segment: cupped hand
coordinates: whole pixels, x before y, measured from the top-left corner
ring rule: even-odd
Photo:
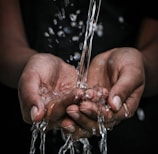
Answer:
[[[73,66],[66,63],[62,60],[61,59],[50,54],[43,53],[39,53],[31,57],[27,63],[21,75],[18,88],[18,92],[21,110],[24,121],[31,124],[33,121],[37,122],[41,121],[44,117],[47,111],[45,107],[46,104],[52,100],[54,100],[60,97],[64,94],[68,94],[69,93],[74,89],[76,85],[77,75],[76,69]]]
[[[88,76],[88,83],[89,87],[94,87],[98,85],[108,90],[108,95],[106,99],[106,105],[102,105],[101,110],[104,117],[104,121],[105,127],[110,129],[114,126],[120,123],[124,119],[132,117],[136,111],[140,101],[145,85],[145,71],[144,60],[142,55],[139,51],[134,48],[122,47],[124,48],[116,48],[102,53],[96,56],[92,61],[89,69]],[[73,112],[78,115],[77,120],[72,115],[71,117],[75,119],[78,123],[80,123],[83,129],[91,132],[93,128],[97,130],[98,126],[97,118],[98,114],[98,105],[91,100],[86,100],[81,103],[78,110],[77,106],[72,107],[72,106],[68,107],[69,111],[68,113]]]
[[[117,124],[122,120],[126,118],[129,118],[134,115],[135,112],[138,106],[145,87],[145,71],[144,60],[142,54],[137,49],[133,48],[125,47],[121,47],[123,48],[116,48],[102,53],[98,55],[92,60],[89,71],[88,78],[88,85],[91,87],[97,84],[108,89],[109,90],[109,94],[107,100],[108,105],[110,106],[110,110],[106,112],[105,110],[104,114],[105,120],[108,124],[113,125]],[[86,110],[91,110],[91,107],[88,109]]]

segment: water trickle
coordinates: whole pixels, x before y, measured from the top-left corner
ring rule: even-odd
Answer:
[[[101,0],[90,0],[88,15],[87,24],[85,35],[85,37],[83,47],[80,63],[79,68],[78,80],[77,81],[76,87],[84,89],[87,89],[87,75],[89,67],[90,60],[91,56],[92,44],[94,33],[95,32],[99,14],[101,2]],[[106,145],[106,136],[107,132],[105,127],[104,126],[104,118],[101,113],[101,110],[98,115],[98,124],[100,129],[100,133],[102,138],[100,142],[100,150],[102,154],[106,154],[107,150]],[[72,139],[71,134],[70,134],[67,139],[64,145],[60,149],[58,154],[62,154],[64,148],[64,152],[70,149],[70,153],[74,154],[74,142]],[[83,145],[83,153],[85,154],[89,154],[91,153],[90,144],[87,138],[81,138],[80,141]],[[102,103],[100,101],[96,103]]]
[[[40,154],[45,154],[45,140],[46,136],[45,131],[47,126],[47,122],[43,121],[38,123],[33,123],[31,130],[32,130],[32,137],[30,149],[30,153],[28,154],[35,154],[36,150],[36,146],[35,145],[38,135],[40,134],[40,142],[41,140],[40,144],[40,148],[39,146],[40,150]]]
[[[84,42],[79,44],[81,50],[82,47],[82,55],[79,54],[81,53],[75,52],[73,56],[71,54],[70,59],[70,61],[75,60],[80,60],[79,66],[77,68],[79,73],[78,75],[78,79],[76,85],[77,88],[80,88],[87,89],[87,72],[88,72],[91,55],[93,37],[95,32],[97,28],[97,23],[100,9],[101,1],[102,0],[90,0],[89,8],[88,13],[88,17],[86,25],[86,29]],[[47,126],[47,122],[43,120],[44,121],[42,121],[38,123],[34,123],[32,127],[32,137],[30,150],[30,154],[35,154],[35,143],[38,136],[40,134],[41,141],[40,146],[40,150],[41,154],[45,154],[45,138],[46,134],[45,130]],[[83,144],[83,154],[91,154],[91,151],[90,144],[87,138],[81,138],[74,142],[70,133],[69,135],[65,137],[65,143],[59,150],[58,154],[65,154],[68,150],[71,154],[75,154],[75,143],[79,142]],[[107,148],[106,143],[107,131],[104,125],[104,117],[102,114],[101,106],[105,104],[105,100],[101,99],[96,102],[98,106],[98,122],[101,138],[99,145],[100,151],[103,154],[107,154]],[[58,31],[56,33],[53,29],[49,27],[47,32],[45,32],[45,37],[47,37],[49,41],[50,42],[51,42],[50,35],[55,35],[59,37],[66,37],[66,34],[69,34],[69,28],[67,27],[61,28],[63,27],[58,27]],[[76,14],[70,14],[69,18],[70,18],[71,23],[70,23],[72,27],[78,26],[78,28],[82,29],[84,24],[83,25],[83,21],[76,23],[77,16],[80,12],[81,11],[77,9]],[[66,16],[65,15],[65,11],[62,7],[58,14],[56,14],[57,19],[53,20],[54,25],[57,25],[59,19],[60,20],[64,20]],[[71,41],[78,41],[79,37],[74,36]],[[69,0],[64,0],[66,8],[69,4]],[[100,33],[98,33],[98,35],[102,35],[102,28],[100,24]],[[58,39],[56,39],[56,43],[60,43]],[[95,129],[92,130],[94,134],[95,136]],[[51,44],[48,45],[52,48]],[[52,0],[55,2],[56,4],[56,0]],[[73,6],[72,2],[70,6]],[[82,36],[82,31],[81,34]],[[65,135],[64,133],[63,136]]]

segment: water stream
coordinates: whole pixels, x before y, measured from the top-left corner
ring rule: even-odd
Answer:
[[[88,14],[86,26],[85,38],[84,39],[82,53],[78,69],[79,74],[78,75],[78,79],[76,85],[77,88],[80,88],[87,89],[87,74],[89,67],[91,55],[93,39],[94,33],[96,29],[98,19],[100,10],[101,2],[101,0],[90,0]],[[32,137],[30,150],[30,154],[35,154],[36,149],[35,148],[35,143],[39,134],[40,134],[40,141],[41,139],[40,146],[40,152],[41,154],[45,154],[45,139],[46,135],[45,131],[47,126],[47,122],[43,121],[42,121],[38,123],[34,123],[32,127]],[[107,154],[107,148],[106,144],[107,132],[106,128],[104,126],[104,117],[102,114],[101,107],[99,106],[104,105],[105,105],[105,100],[101,99],[97,102],[98,104],[99,109],[98,116],[98,122],[101,138],[101,142],[100,140],[99,146],[101,154]],[[68,150],[71,154],[75,154],[75,143],[72,138],[70,133],[70,135],[64,137],[66,138],[65,143],[59,150],[58,154],[65,154]],[[83,144],[83,154],[91,154],[91,151],[90,144],[87,138],[80,138],[78,141]],[[65,6],[69,5],[69,0],[65,0]]]

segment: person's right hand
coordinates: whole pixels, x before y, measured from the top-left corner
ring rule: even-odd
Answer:
[[[62,97],[63,94],[66,95],[70,93],[76,86],[77,76],[77,72],[75,68],[75,67],[66,63],[61,59],[57,57],[50,54],[40,53],[32,56],[29,60],[24,69],[20,78],[18,88],[18,92],[21,110],[24,122],[31,124],[34,120],[34,122],[38,122],[42,120],[46,114],[46,110],[45,105],[52,100]],[[55,112],[60,115],[65,114],[60,112]],[[71,94],[70,98],[74,97]],[[65,101],[67,101],[67,98],[65,98]],[[68,103],[72,103],[74,102],[70,102]],[[64,99],[61,100],[64,101]]]

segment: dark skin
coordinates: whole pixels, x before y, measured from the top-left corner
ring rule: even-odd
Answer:
[[[157,94],[158,83],[157,79],[158,73],[158,66],[156,58],[158,53],[157,51],[158,47],[158,33],[157,28],[158,24],[157,20],[148,18],[143,21],[140,33],[137,43],[138,49],[130,48],[117,48],[110,50],[98,55],[92,60],[89,71],[89,76],[88,80],[89,82],[89,86],[92,86],[98,83],[103,87],[105,87],[109,90],[109,94],[107,100],[107,101],[111,107],[110,111],[104,112],[104,116],[107,122],[105,124],[107,128],[110,127],[110,128],[118,124],[124,119],[129,118],[133,116],[139,104],[141,97],[146,97],[153,96]],[[95,104],[90,104],[86,102],[83,102],[80,107],[80,111],[81,111],[91,117],[94,121],[97,114],[97,108]],[[114,96],[119,96],[121,99],[120,103],[121,103],[120,107],[117,109],[113,102]],[[125,102],[128,108],[129,112],[128,117],[125,117],[125,109],[123,105]],[[74,107],[68,107],[69,113],[78,111],[76,106]],[[76,121],[84,121],[84,116],[78,112],[80,116]],[[83,124],[84,129],[90,130],[91,126],[85,125]],[[98,75],[93,75],[91,74],[100,74]]]
[[[51,129],[53,124],[59,124],[58,127],[67,128],[72,127],[76,129],[66,129],[66,133],[68,131],[75,134],[74,136],[81,136],[88,137],[92,135],[92,128],[98,129],[97,119],[98,107],[94,102],[93,99],[97,91],[93,87],[98,84],[109,94],[104,96],[110,107],[108,111],[103,107],[102,111],[107,121],[105,125],[107,127],[112,127],[126,118],[130,118],[135,112],[139,104],[140,98],[142,97],[155,95],[158,90],[158,79],[157,81],[158,71],[157,53],[158,47],[158,21],[156,20],[147,18],[142,23],[142,27],[139,34],[137,44],[138,49],[130,48],[116,48],[102,53],[96,56],[91,62],[88,74],[88,84],[89,88],[92,88],[92,96],[84,101],[84,97],[80,97],[82,103],[79,105],[72,99],[74,101],[67,101],[71,98],[75,98],[77,92],[73,92],[76,87],[77,75],[75,68],[65,62],[61,59],[51,54],[42,54],[30,48],[26,38],[23,23],[21,17],[20,9],[18,0],[0,0],[0,58],[1,56],[0,65],[0,81],[8,86],[18,89],[20,106],[23,118],[26,123],[32,124],[32,121],[39,122],[44,118],[49,119],[53,119],[58,116],[49,127]],[[61,92],[67,96],[63,99],[59,98],[56,105],[52,109],[52,105],[45,106],[43,99],[43,95],[41,95],[41,87],[46,87],[46,92],[50,93],[54,91],[63,91]],[[125,110],[123,104],[126,103],[129,113],[128,117],[125,117]],[[65,109],[63,109],[63,105],[66,101]],[[73,112],[78,115],[74,117]]]

